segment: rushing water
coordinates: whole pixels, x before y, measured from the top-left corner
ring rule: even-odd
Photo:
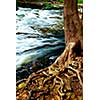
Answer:
[[[58,52],[63,48],[64,48],[64,37],[62,31],[57,33],[55,34],[47,30],[55,26],[56,24],[61,22],[62,20],[63,22],[63,17],[62,15],[63,11],[61,10],[43,10],[27,8],[23,8],[19,7],[19,8],[16,12],[16,45],[16,63],[17,69],[19,66],[20,68],[22,64],[27,62],[27,63],[31,61],[31,60],[35,60],[40,57],[43,56],[50,55],[50,59],[52,59],[56,57]],[[61,30],[63,29],[58,29]]]

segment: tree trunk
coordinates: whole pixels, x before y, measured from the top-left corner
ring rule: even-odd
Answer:
[[[81,48],[84,48],[82,47],[83,45],[83,38],[82,40],[83,36],[83,31],[82,27],[83,29],[82,24],[79,17],[78,13],[77,0],[64,0],[64,26],[65,40],[66,44],[70,42],[74,42],[79,41],[81,42]]]
[[[83,27],[81,19],[79,18],[78,11],[77,0],[64,0],[64,29],[65,39],[66,47],[63,53],[58,57],[54,63],[55,64],[57,64],[59,66],[63,65],[63,67],[68,66],[69,66],[70,62],[74,60],[75,58],[81,56],[82,58],[83,54]]]

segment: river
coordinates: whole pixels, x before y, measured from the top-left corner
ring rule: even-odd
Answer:
[[[51,60],[53,61],[58,57],[56,56],[60,55],[63,50],[65,46],[64,39],[63,25],[61,24],[63,21],[63,10],[47,10],[37,9],[25,8],[19,7],[17,11],[16,12],[16,68],[19,68],[26,65],[28,66],[30,63],[30,61],[32,65],[36,60],[40,58],[41,60],[43,57],[47,57],[45,59]],[[53,63],[52,61],[50,64]]]

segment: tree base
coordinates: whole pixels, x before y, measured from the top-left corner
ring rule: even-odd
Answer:
[[[82,83],[83,79],[83,61],[82,50],[81,50],[79,41],[77,42],[69,42],[64,51],[56,60],[52,65],[48,67],[38,71],[36,73],[32,73],[28,78],[19,82],[17,82],[16,87],[17,85],[16,94],[16,99],[19,100],[82,100],[83,91],[83,87]]]

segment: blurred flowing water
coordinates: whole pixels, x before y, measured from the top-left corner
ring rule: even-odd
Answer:
[[[63,10],[42,10],[38,9],[24,8],[19,7],[19,8],[16,12],[16,66],[17,68],[21,67],[23,63],[28,63],[35,60],[40,57],[49,55],[49,59],[56,59],[56,56],[57,58],[59,52],[64,49],[65,44],[64,41],[64,35],[61,27],[57,27],[60,29],[57,29],[53,26],[55,26],[62,21],[63,21]],[[55,32],[51,31],[51,32],[47,30],[52,29],[52,28],[56,30]],[[60,31],[57,31],[58,30]]]

